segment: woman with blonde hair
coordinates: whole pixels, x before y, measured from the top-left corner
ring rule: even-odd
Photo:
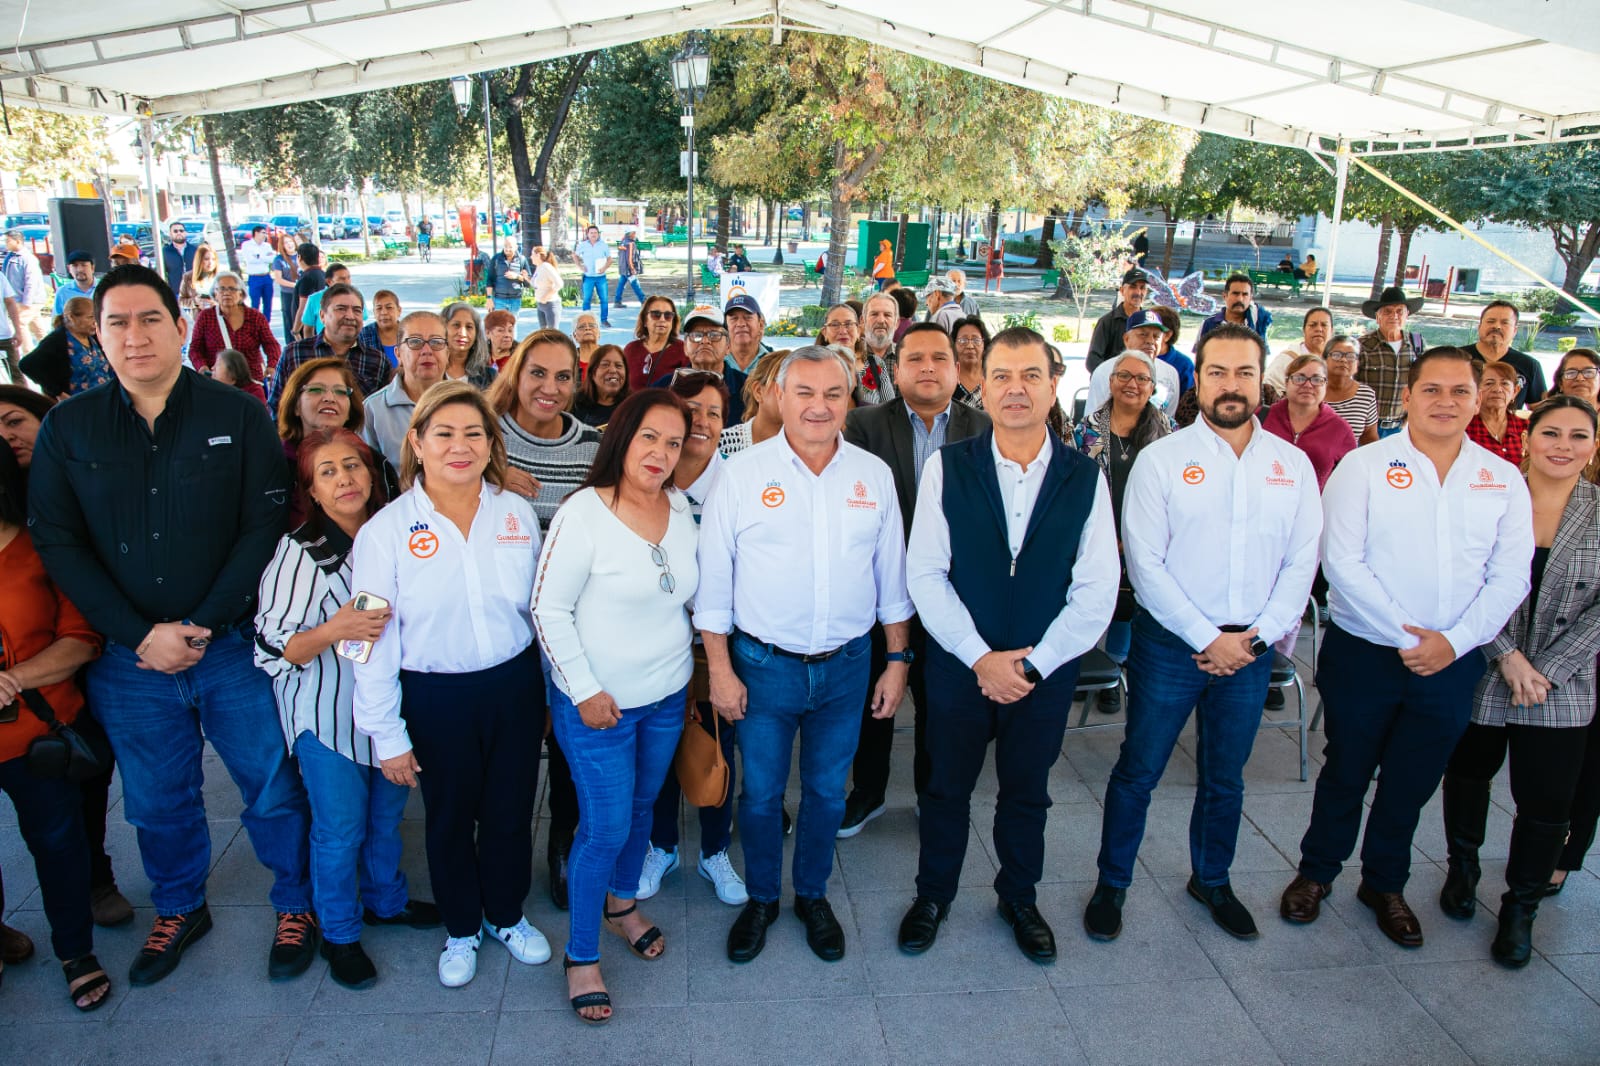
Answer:
[[[778,372],[784,360],[780,353],[768,353],[758,359],[751,369],[743,387],[744,421],[723,430],[718,444],[723,455],[728,456],[775,436],[782,428],[782,418],[778,408],[774,386]]]
[[[191,270],[185,274],[180,284],[179,301],[181,307],[193,320],[200,298],[210,299],[215,282],[220,269],[216,252],[207,244],[202,243],[197,247]]]

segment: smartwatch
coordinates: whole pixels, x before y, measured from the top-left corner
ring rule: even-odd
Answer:
[[[1250,646],[1250,650],[1253,656],[1259,658],[1269,650],[1269,646],[1262,638],[1256,637]]]
[[[1037,685],[1043,681],[1044,677],[1040,671],[1028,659],[1024,658],[1022,662],[1024,678],[1031,684]]]
[[[885,661],[889,663],[904,663],[909,665],[915,661],[915,653],[908,648],[899,652],[888,652],[885,656]]]

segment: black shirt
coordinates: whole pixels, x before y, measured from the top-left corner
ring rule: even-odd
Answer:
[[[321,268],[313,267],[302,271],[295,285],[296,294],[300,299],[305,299],[327,287],[325,273]]]
[[[1509,409],[1513,411],[1539,403],[1546,397],[1547,385],[1542,365],[1531,356],[1515,349],[1509,349],[1500,361],[1514,368],[1526,384],[1511,400]],[[1487,362],[1474,344],[1465,348],[1477,362]]]
[[[1115,307],[1096,321],[1085,363],[1086,370],[1090,373],[1113,354],[1119,354],[1125,346],[1123,342],[1128,315],[1118,295]]]
[[[126,646],[135,649],[155,623],[185,621],[216,629],[248,621],[254,614],[259,580],[286,525],[288,482],[281,444],[262,404],[249,394],[184,369],[152,431],[119,383],[102,385],[49,410],[37,437],[29,479],[30,533],[50,575],[98,631]]]

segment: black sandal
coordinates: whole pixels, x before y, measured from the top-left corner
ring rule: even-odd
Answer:
[[[603,911],[607,928],[625,941],[634,955],[645,961],[657,961],[665,954],[665,944],[662,950],[654,955],[647,954],[646,950],[662,939],[664,935],[658,927],[653,925],[636,940],[629,941],[627,935],[620,926],[613,923],[613,919],[621,918],[637,911],[637,900],[627,908],[617,912]]]
[[[580,994],[570,998],[570,1003],[579,1020],[587,1024],[594,1025],[608,1023],[614,1013],[609,995],[605,990]],[[564,954],[563,961],[564,974],[575,967],[598,966],[598,961],[581,963],[574,961]],[[586,1017],[581,1011],[596,1007],[604,1007],[608,1012],[602,1017]]]
[[[92,953],[70,962],[63,963],[63,970],[69,986],[69,998],[80,1012],[86,1013],[96,1010],[109,1001],[111,980]],[[94,993],[102,988],[107,989],[106,994],[86,1005],[79,1003],[80,998]]]

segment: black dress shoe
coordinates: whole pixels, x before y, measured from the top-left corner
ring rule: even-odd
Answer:
[[[939,925],[947,918],[950,904],[937,902],[926,897],[916,896],[906,914],[899,928],[898,943],[901,950],[908,954],[921,954],[930,948],[936,940]]]
[[[1260,933],[1249,912],[1233,893],[1230,885],[1204,886],[1192,875],[1187,886],[1188,893],[1207,907],[1217,925],[1231,935],[1239,939],[1256,939]]]
[[[1034,904],[1015,904],[1002,900],[998,904],[998,911],[1003,920],[1012,927],[1016,943],[1024,955],[1032,961],[1043,963],[1053,962],[1056,957],[1056,947],[1053,932]]]
[[[1122,910],[1127,890],[1098,882],[1084,913],[1083,922],[1086,933],[1094,940],[1108,942],[1117,938],[1122,930]]]
[[[1121,699],[1119,691],[1115,688],[1101,690],[1096,697],[1096,708],[1099,713],[1111,715],[1118,713],[1121,709]]]
[[[767,927],[775,921],[779,913],[779,904],[776,900],[767,902],[749,900],[730,930],[727,943],[728,958],[734,963],[746,963],[756,958],[764,948]]]
[[[841,960],[845,953],[845,940],[843,931],[826,898],[809,898],[796,896],[794,908],[795,914],[805,923],[807,943],[820,960],[831,962]]]
[[[1285,694],[1283,688],[1269,688],[1264,701],[1264,710],[1280,710],[1285,708],[1286,704]]]
[[[375,966],[364,951],[359,941],[346,944],[334,944],[324,941],[321,946],[321,956],[329,962],[329,973],[334,981],[344,987],[353,990],[364,990],[370,988],[377,982],[377,972]]]
[[[436,904],[427,900],[409,899],[402,909],[391,916],[380,916],[369,908],[363,909],[363,921],[367,926],[405,926],[417,929],[432,929],[442,925],[442,916]]]

